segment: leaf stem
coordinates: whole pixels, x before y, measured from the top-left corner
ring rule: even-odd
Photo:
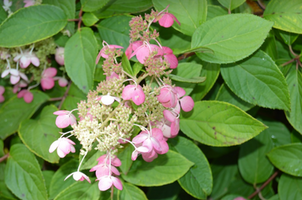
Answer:
[[[78,28],[78,30],[80,30],[82,19],[82,15],[83,11],[81,7],[79,14]]]
[[[278,175],[280,171],[277,171],[264,183],[254,192],[247,198],[250,199],[251,199],[255,196],[264,188]]]
[[[2,157],[0,159],[0,163],[4,161],[4,160],[8,158],[9,154],[8,152],[7,154],[6,154]]]
[[[71,81],[70,81],[66,90],[59,105],[58,108],[60,110],[64,101],[66,98],[70,89],[71,83]]]

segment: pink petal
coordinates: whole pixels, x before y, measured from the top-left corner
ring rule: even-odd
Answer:
[[[176,116],[170,111],[168,110],[164,110],[163,112],[164,118],[168,120],[170,122],[174,122],[176,120]]]
[[[162,151],[161,150],[161,147],[159,142],[156,138],[152,137],[150,139],[152,143],[153,148],[158,152]],[[143,145],[146,146],[144,141]],[[147,139],[146,141],[148,141]]]
[[[130,58],[130,57],[133,51],[132,47],[132,43],[130,43],[130,44],[127,48],[125,52],[125,56],[126,55],[129,60]]]
[[[145,100],[145,95],[141,86],[139,84],[138,87],[133,91],[132,95],[132,99],[135,104],[138,105],[142,104]]]
[[[152,131],[152,136],[158,140],[159,141],[163,139],[163,134],[161,129],[157,128],[153,128]]]
[[[108,167],[104,165],[103,166],[102,168],[98,168],[96,171],[96,173],[95,173],[97,178],[102,178],[100,177],[111,175],[111,172],[110,172]]]
[[[151,152],[153,150],[153,146],[154,146],[152,141],[150,139],[146,139],[142,144],[144,146],[147,148],[148,148],[148,152]]]
[[[51,144],[51,145],[49,149],[49,153],[50,153],[54,152],[57,148],[59,144],[59,141],[57,140],[55,141]]]
[[[58,128],[65,128],[69,126],[70,124],[70,119],[68,115],[59,115],[56,119],[56,124]]]
[[[1,75],[1,78],[4,78],[6,76],[10,73],[10,70],[8,69],[6,70],[4,70]]]
[[[169,88],[163,87],[165,88],[160,89],[160,93],[157,97],[158,101],[162,103],[164,102],[168,102],[172,99],[170,99],[171,95],[170,96],[171,90]]]
[[[146,46],[142,46],[136,49],[133,53],[134,55],[134,52],[138,60],[141,64],[144,64],[146,58],[149,57],[150,53],[150,51],[149,47],[145,45]]]
[[[171,129],[169,125],[168,124],[164,124],[162,128],[162,130],[164,137],[169,138],[171,138]]]
[[[47,78],[42,78],[41,81],[41,86],[43,90],[48,89],[52,89],[54,86],[55,85],[54,80],[53,78],[45,77]]]
[[[30,58],[29,60],[26,56],[22,56],[20,60],[20,67],[23,68],[27,68],[30,64],[31,60],[30,62]]]
[[[45,70],[44,71],[42,74],[43,77],[54,77],[57,73],[57,69],[52,67],[48,68]]]
[[[4,96],[0,95],[0,103],[4,102],[5,100]]]
[[[176,120],[174,121],[176,122],[171,123],[171,138],[175,137],[175,135],[176,137],[179,131],[179,119],[178,119]]]
[[[169,148],[169,147],[166,141],[164,140],[162,140],[160,141],[161,151],[156,153],[160,154],[164,154],[168,152]]]
[[[105,154],[101,156],[96,160],[99,161],[99,164],[102,163],[106,162],[104,161],[107,156],[107,154]]]
[[[132,153],[131,157],[132,161],[135,161],[137,159],[138,155],[138,151],[134,150]]]
[[[181,99],[180,100],[181,107],[183,111],[188,112],[192,110],[194,106],[194,102],[192,98],[190,96],[186,96]]]
[[[117,178],[112,176],[111,178],[114,186],[119,190],[122,190],[123,188],[121,181]]]
[[[160,27],[161,26],[162,26],[166,28],[171,27],[173,25],[174,21],[173,17],[170,15],[173,15],[169,13],[165,13],[159,20]]]
[[[136,149],[138,152],[144,153],[149,152],[149,149],[147,147],[141,146]]]
[[[101,50],[97,56],[95,64],[99,64],[98,63],[101,57],[102,53],[102,52]]]
[[[176,92],[178,96],[178,98],[179,98],[185,95],[185,93],[186,93],[184,89],[180,87],[174,87],[174,89]]]
[[[57,115],[68,115],[69,113],[69,111],[63,110],[58,110],[60,111],[56,111],[52,114]]]
[[[26,94],[27,90],[23,89],[25,90],[21,90],[18,94],[17,97],[20,98],[21,98]]]
[[[164,55],[164,59],[165,57],[166,59],[169,63],[170,64],[170,68],[173,69],[177,68],[178,64],[178,60],[176,56],[174,54],[170,54],[168,55]]]
[[[30,59],[31,63],[35,66],[38,67],[40,64],[40,62],[38,58],[34,56],[33,55]]]
[[[0,86],[0,95],[1,95],[5,92],[5,88],[2,86]]]
[[[33,100],[33,94],[29,91],[28,91],[24,94],[24,98],[23,96],[25,102],[27,103],[31,103]]]
[[[136,87],[135,85],[127,85],[123,90],[122,94],[122,98],[125,100],[130,100],[132,97],[132,95]]]
[[[76,117],[72,114],[70,114],[69,117],[69,121],[70,125],[76,124]]]
[[[119,76],[120,75],[118,75],[114,72],[112,72],[111,75],[106,77],[106,80],[111,80],[109,79],[117,78],[118,80]]]
[[[147,162],[151,162],[156,158],[158,157],[157,153],[153,150],[151,152],[147,153],[143,153],[142,155],[143,159]]]
[[[142,132],[133,138],[132,141],[134,144],[138,144],[143,142],[144,141],[148,138],[148,133],[147,135],[146,131],[142,131]]]
[[[115,157],[111,160],[111,165],[113,165],[117,167],[121,166],[121,162],[119,158]]]
[[[28,82],[28,78],[27,77],[24,73],[20,72],[19,74],[22,79]],[[23,82],[23,86],[20,87],[26,87],[27,85],[28,84],[24,83]],[[22,85],[22,83],[20,84]],[[24,85],[25,84],[25,86]]]
[[[169,47],[167,47],[163,46],[162,49],[164,54],[173,54],[172,48],[171,50]]]
[[[17,76],[11,75],[10,78],[11,85],[12,83],[13,85],[17,83],[18,83],[19,79],[20,81],[20,76]]]
[[[102,177],[99,181],[98,185],[99,189],[99,190],[104,191],[108,190],[112,185],[113,183],[114,182],[110,179],[112,178],[106,177]]]
[[[113,173],[116,175],[120,175],[120,173],[117,169],[116,167],[112,166],[111,167],[112,174]]]
[[[67,154],[62,151],[62,150],[58,148],[57,151],[57,153],[60,158],[64,158]]]
[[[68,82],[67,79],[63,78],[59,78],[58,82],[59,84],[59,86],[63,87],[67,86]]]

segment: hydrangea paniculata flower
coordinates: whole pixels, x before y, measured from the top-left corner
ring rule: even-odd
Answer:
[[[32,63],[34,66],[38,67],[40,65],[40,61],[38,57],[33,53],[33,49],[32,47],[31,51],[25,50],[27,51],[23,52],[21,50],[21,53],[17,55],[14,59],[15,62],[20,62],[20,67],[22,68],[26,68]]]
[[[122,98],[125,100],[130,100],[131,98],[133,102],[137,105],[138,105],[142,104],[145,100],[145,95],[143,90],[141,86],[139,85],[127,85],[123,90],[122,94]]]
[[[56,119],[56,124],[58,128],[65,128],[69,126],[70,125],[76,124],[76,117],[69,111],[63,110],[59,110],[61,111],[57,111],[52,114],[58,115],[58,117]]]
[[[56,49],[55,58],[56,62],[61,65],[64,65],[64,49],[63,47],[59,47]]]
[[[71,140],[67,138],[59,138],[59,139],[53,142],[50,147],[49,150],[50,153],[54,152],[57,148],[57,153],[60,158],[64,158],[66,155],[70,153],[70,152],[75,153],[75,149],[73,145],[75,145],[75,143]]]
[[[46,69],[45,69],[42,74],[41,82],[41,86],[43,90],[48,89],[50,89],[54,87],[54,77],[57,73],[57,72],[56,68],[51,67]]]
[[[24,89],[20,91],[17,96],[18,98],[22,98],[23,96],[24,101],[27,103],[31,103],[33,100],[33,94],[28,90]]]

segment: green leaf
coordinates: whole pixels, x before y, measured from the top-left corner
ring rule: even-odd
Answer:
[[[159,0],[152,0],[153,4],[157,11],[161,11],[167,7],[169,5],[168,9],[169,13],[173,14],[179,21],[181,25],[180,25],[174,21],[173,28],[187,35],[192,36],[194,32],[200,25],[206,21],[207,11],[207,1],[205,0],[201,0],[197,1],[193,0],[167,0],[163,1]]]
[[[91,170],[90,169],[98,164],[97,159],[101,156],[105,154],[105,152],[102,152],[98,150],[94,150],[94,148],[95,146],[96,148],[96,144],[92,149],[93,149],[92,151],[89,151],[85,158],[83,163],[81,167],[81,170],[87,169]],[[79,157],[79,162],[80,162],[83,156],[81,154]]]
[[[211,49],[206,47],[197,47],[195,48],[190,48],[185,50],[181,52],[182,54],[185,53],[192,53],[190,52],[199,53],[213,53],[215,52]]]
[[[218,16],[227,15],[228,13],[227,11],[220,6],[210,5],[208,5],[207,17],[207,21],[213,18]]]
[[[4,156],[5,152],[4,154],[4,145],[3,140],[0,139],[0,157]]]
[[[130,28],[129,23],[132,17],[128,16],[116,16],[106,19],[102,20],[101,22],[97,24],[98,31],[102,39],[108,43],[108,44],[115,45],[119,45],[124,47],[124,51],[129,45],[130,38],[129,35]]]
[[[279,29],[289,32],[297,33],[298,34],[302,34],[302,11],[301,13],[302,2],[299,0],[293,0],[289,1],[285,0],[271,0],[266,7],[265,12],[264,10],[263,16],[264,18],[273,22],[274,22],[274,26],[272,27]]]
[[[198,59],[200,61],[196,62],[202,64],[203,68],[200,75],[202,77],[206,77],[206,81],[205,81],[202,83],[196,85],[192,92],[191,97],[195,100],[193,101],[198,101],[202,99],[211,89],[214,85],[219,75],[220,71],[220,65],[216,64],[209,63],[201,61]]]
[[[19,126],[19,125],[23,120],[28,119],[31,117],[41,104],[45,102],[48,98],[46,95],[39,91],[36,91],[32,90],[31,92],[32,92],[34,97],[33,101],[29,104],[25,102],[23,98],[20,99],[15,96],[13,97],[3,105],[0,109],[0,124],[5,124],[5,126],[0,126],[0,138],[3,139],[14,133],[18,130]]]
[[[49,191],[50,183],[53,176],[55,172],[51,170],[46,170],[42,171],[42,172],[45,182],[47,190],[48,191]]]
[[[143,67],[143,64],[142,64],[138,62],[136,62],[133,66],[133,72],[134,76],[138,76],[137,75]]]
[[[185,80],[189,81],[189,82],[185,82],[173,81],[173,84],[184,89],[186,91],[186,95],[189,95],[193,90],[196,84],[192,83],[189,83],[193,80],[192,79],[198,78],[202,78],[202,77],[196,77],[196,75],[198,75],[201,73],[202,65],[193,63],[186,62],[188,63],[181,63],[176,67],[178,68],[174,69],[172,73],[180,78],[180,80]]]
[[[182,196],[180,195],[179,194],[181,190],[181,188],[177,181],[173,182],[173,183],[157,187],[148,187],[147,198],[150,200],[180,200]],[[184,197],[183,199],[185,199]]]
[[[67,95],[62,105],[62,109],[68,110],[72,110],[76,108],[77,108],[77,104],[80,103],[81,100],[86,100],[87,98],[85,94],[75,85],[72,83],[69,90]]]
[[[39,5],[35,6],[32,6],[25,8],[19,10],[13,14],[2,23],[0,27],[0,38],[5,38],[0,41],[0,47],[16,47],[25,45],[33,43],[39,41],[43,40],[54,35],[64,28],[67,23],[67,19],[64,11],[60,8],[55,6],[49,5]]]
[[[38,163],[34,155],[22,144],[14,144],[10,149],[10,156],[8,159],[7,164],[5,170],[5,182],[8,188],[18,197],[22,199],[41,200],[47,200],[48,198],[47,192],[43,176]]]
[[[84,13],[84,15],[82,17],[83,22],[85,26],[91,26],[95,24],[99,19],[92,13],[88,12],[90,13]]]
[[[266,38],[264,43],[263,44],[260,49],[264,51],[266,53],[267,53],[275,62],[278,57],[277,47],[276,40],[274,35],[271,35]]]
[[[267,155],[270,160],[274,165],[275,166],[282,171],[291,175],[296,176],[302,177],[302,165],[301,167],[302,159],[302,144],[300,143],[295,143],[293,144],[289,144],[281,146],[275,148],[270,152]]]
[[[6,199],[13,200],[17,199],[7,187],[4,180],[5,172],[5,168],[6,164],[2,163],[0,163],[0,199]]]
[[[124,181],[123,185],[123,189],[124,190],[120,191],[119,199],[124,200],[147,200],[147,198],[145,194],[142,190],[135,186],[129,183],[125,183]]]
[[[196,53],[202,60],[213,63],[232,63],[247,57],[250,55],[260,47],[267,35],[273,24],[273,23],[256,16],[248,14],[233,14],[231,15],[219,16],[212,19],[206,22],[197,28],[193,35],[192,40],[192,48],[202,47],[206,47],[214,51],[214,54],[206,54]]]
[[[302,193],[301,189],[302,185],[302,178],[290,176],[286,174],[282,174],[280,179],[279,182],[278,187],[279,199],[281,200],[298,199],[302,199]]]
[[[218,0],[220,4],[224,6],[226,8],[231,11],[232,10],[238,7],[244,3],[246,1],[244,0]]]
[[[186,78],[172,74],[170,74],[168,75],[170,79],[180,82],[191,83],[201,83],[205,81],[206,79],[206,77],[198,77]]]
[[[119,151],[118,158],[121,160],[122,164],[119,168],[120,168],[123,174],[127,174],[130,169],[130,166],[131,168],[133,162],[131,158],[132,153],[134,150],[133,146],[129,144],[129,145],[124,146],[124,147],[120,153]]]
[[[130,62],[127,57],[125,53],[124,53],[122,57],[122,66],[123,70],[131,76],[133,77],[134,75],[134,73],[130,64]]]
[[[66,189],[57,196],[56,196],[54,200],[60,200],[73,199],[90,200],[95,199],[99,199],[100,195],[100,191],[98,188],[98,182],[95,182],[91,184],[89,183],[86,180],[82,182],[81,181],[77,182],[71,186]]]
[[[217,95],[215,100],[227,102],[232,104],[238,107],[244,111],[246,111],[255,106],[251,104],[244,101],[237,96],[231,91],[227,85],[223,84],[222,84]]]
[[[143,186],[158,186],[166,184],[171,183],[177,180],[185,174],[193,164],[193,163],[188,160],[180,154],[170,150],[166,154],[158,156],[155,160],[151,162],[140,161],[136,160],[127,175],[121,175],[126,181],[136,185]],[[135,163],[135,168],[134,166]]]
[[[240,109],[230,104],[224,102],[214,101],[203,101],[195,103],[193,111],[186,113],[181,113],[183,114],[180,120],[180,128],[187,136],[204,144],[212,146],[228,146],[237,145],[242,143],[254,137],[266,128],[266,126],[249,115],[244,112]]]
[[[92,12],[102,8],[110,1],[108,0],[81,0],[82,10],[85,12]]]
[[[210,195],[212,190],[213,182],[211,170],[207,159],[201,150],[190,140],[180,136],[179,137],[169,140],[169,142],[175,150],[191,161],[195,164],[185,175],[178,180],[179,183],[185,191],[196,198],[201,199],[206,199],[208,195]]]
[[[94,12],[95,15],[99,18],[105,18],[113,16],[118,15],[129,13],[139,13],[147,10],[152,7],[152,4],[151,0],[127,0],[127,2],[126,4],[124,0],[110,0],[106,5],[106,6]]]
[[[77,170],[79,164],[77,160],[70,160],[70,161],[61,166],[55,173],[52,178],[51,181],[49,188],[49,199],[53,199],[58,195],[64,191],[68,188],[75,184],[76,182],[72,177],[68,178],[65,182],[64,180],[68,175]]]
[[[298,34],[293,33],[280,30],[278,30],[279,33],[281,37],[285,43],[285,44],[290,45],[292,45],[298,37],[300,35]]]
[[[270,177],[273,172],[274,167],[269,161],[266,155],[273,147],[273,143],[269,134],[267,134],[267,129],[261,133],[251,140],[245,143],[240,146],[239,157],[238,164],[240,172],[244,180],[251,184],[256,184],[261,183],[265,181]]]
[[[232,64],[224,65],[221,69],[221,73],[226,83],[229,87],[234,93],[245,101],[252,104],[274,109],[279,109],[290,110],[290,105],[289,92],[287,86],[286,80],[279,69],[275,64],[273,60],[265,53],[260,50],[254,54],[250,57],[242,61]]]
[[[302,74],[301,74],[298,69],[297,71],[294,66],[287,76],[286,79],[288,86],[290,94],[290,101],[291,106],[290,111],[286,111],[285,113],[287,119],[294,128],[301,134],[302,134],[302,125],[301,121],[302,117],[302,111],[301,113],[302,107]]]
[[[7,18],[7,14],[3,8],[4,7],[0,6],[0,24]]]
[[[61,129],[57,128],[55,121],[57,116],[52,113],[58,110],[54,105],[50,105],[45,107],[44,107],[41,113],[37,119],[28,119],[23,121],[20,126],[19,131],[19,135],[22,141],[27,147],[27,148],[38,156],[51,163],[58,163],[59,159],[57,152],[49,153],[49,149],[50,145],[60,137],[60,133]]]
[[[97,42],[94,35],[92,30],[89,28],[83,28],[80,30],[70,38],[66,44],[64,53],[65,59],[65,64],[66,70],[68,75],[71,79],[84,93],[88,93],[88,92],[93,86],[93,80],[95,67],[95,63],[97,54]]]

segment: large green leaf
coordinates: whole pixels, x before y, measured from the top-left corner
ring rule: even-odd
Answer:
[[[67,95],[62,105],[62,109],[68,110],[72,110],[76,108],[77,108],[77,104],[80,103],[81,100],[86,100],[87,98],[85,94],[76,86],[72,83],[69,90]]]
[[[90,200],[99,199],[100,195],[100,191],[98,188],[98,182],[95,182],[91,184],[89,183],[85,180],[84,182],[78,181],[80,182],[76,182],[72,185],[63,191],[57,196],[53,199],[56,200],[64,200],[68,199],[72,200],[72,199],[76,200],[77,199],[86,200]]]
[[[211,63],[197,61],[199,62],[196,62],[202,64],[203,67],[200,76],[202,77],[206,77],[206,80],[202,83],[197,84],[193,90],[192,94],[191,95],[194,100],[194,101],[198,101],[202,99],[211,89],[214,85],[220,73],[220,65]]]
[[[278,30],[279,33],[281,37],[285,43],[285,44],[290,45],[292,45],[298,37],[300,35],[298,34],[293,33],[280,30]]]
[[[279,199],[281,200],[298,199],[302,199],[302,189],[301,191],[302,183],[302,178],[296,177],[291,176],[286,174],[282,174],[280,179],[279,182],[278,187]]]
[[[279,29],[286,31],[295,33],[302,34],[302,11],[301,13],[302,5],[302,1],[298,0],[271,0],[267,6],[262,17],[275,23],[273,27]]]
[[[126,181],[136,185],[143,186],[157,186],[166,184],[171,183],[177,180],[185,174],[193,164],[193,163],[188,160],[180,154],[170,150],[166,154],[158,156],[155,160],[151,162],[147,162],[140,160],[135,161],[132,167],[127,175],[121,175]]]
[[[227,11],[220,6],[210,5],[208,5],[207,17],[207,21],[215,17],[223,15],[227,15],[228,13]]]
[[[254,107],[254,105],[246,102],[241,99],[233,93],[227,85],[223,84],[222,84],[217,95],[215,100],[227,102],[232,104],[240,108],[245,111],[246,111]]]
[[[17,199],[8,188],[5,183],[4,179],[5,175],[5,168],[6,164],[4,163],[0,163],[0,199],[2,199],[7,200],[5,199],[13,200]]]
[[[147,200],[147,198],[145,194],[142,190],[135,186],[129,183],[125,183],[124,181],[123,185],[123,189],[124,190],[120,191],[119,198],[122,200]]]
[[[152,3],[151,0],[127,0],[127,3],[125,3],[125,0],[110,0],[104,7],[94,12],[95,15],[99,18],[104,18],[116,15],[119,15],[129,13],[137,13],[145,11],[152,7]]]
[[[284,172],[292,175],[302,177],[302,164],[301,166],[302,160],[302,144],[300,143],[296,143],[292,144],[289,144],[281,146],[275,148],[270,152],[267,155],[272,163],[279,169]]]
[[[153,4],[157,11],[161,11],[167,7],[168,4],[169,6],[168,11],[172,14],[178,19],[181,24],[182,25],[180,25],[175,22],[174,21],[173,27],[177,30],[187,35],[192,36],[194,32],[200,25],[206,21],[207,11],[207,1],[205,0],[201,0],[197,1],[193,0],[164,0],[166,1],[158,0],[152,0]]]
[[[218,0],[221,5],[222,5],[230,11],[238,7],[246,1],[244,0]]]
[[[290,111],[286,111],[285,113],[288,120],[293,127],[301,134],[302,134],[302,125],[301,121],[302,117],[302,111],[301,113],[302,107],[302,74],[297,70],[293,67],[287,76],[286,79],[290,93],[291,108]]]
[[[207,47],[214,51],[214,53],[196,53],[202,60],[212,63],[230,63],[235,62],[244,58],[250,55],[260,47],[267,35],[273,24],[273,23],[256,16],[248,14],[234,14],[230,15],[227,15],[216,17],[206,22],[197,28],[193,35],[192,40],[192,48],[203,47]]]
[[[286,81],[284,77],[279,69],[274,62],[267,54],[260,50],[248,58],[233,64],[224,65],[221,69],[221,73],[226,83],[233,92],[238,96],[247,102],[268,108],[289,110],[290,106],[289,93]]]
[[[75,34],[70,38],[66,44],[64,53],[65,59],[65,65],[67,73],[71,79],[83,92],[87,93],[93,86],[93,80],[95,67],[95,63],[97,54],[97,42],[94,35],[92,30],[89,28],[82,28]]]
[[[21,46],[36,42],[47,38],[54,35],[64,28],[67,23],[67,19],[64,11],[60,8],[55,6],[49,5],[38,5],[36,6],[32,6],[25,8],[19,10],[13,14],[3,22],[0,28],[0,44],[1,47],[14,47]]]
[[[134,151],[134,147],[132,145],[128,144],[129,145],[125,145],[123,149],[119,152],[118,157],[121,160],[122,164],[119,168],[122,172],[123,174],[127,174],[130,169],[130,166],[131,168],[133,162],[131,158],[132,152]]]
[[[0,24],[7,18],[7,14],[5,10],[4,10],[2,6],[0,8]]]
[[[108,43],[110,45],[119,45],[124,47],[124,51],[129,46],[130,36],[129,38],[129,33],[130,29],[129,22],[132,18],[129,16],[116,16],[106,19],[102,20],[101,22],[97,24],[98,31],[102,39]]]
[[[32,119],[24,120],[21,124],[19,130],[19,135],[24,144],[34,153],[45,160],[52,163],[58,163],[59,159],[57,153],[49,153],[49,148],[52,143],[60,137],[60,133],[61,129],[56,126],[55,121],[57,116],[52,113],[58,110],[54,105],[50,105],[45,107],[44,107],[40,115],[37,119]]]
[[[175,150],[184,156],[191,161],[196,164],[191,168],[189,170],[185,175],[178,180],[179,184],[181,185],[184,190],[196,198],[201,199],[205,199],[211,194],[213,181],[212,176],[211,169],[206,157],[200,149],[200,148],[195,145],[192,141],[183,137],[178,136],[178,137],[168,141]]]
[[[245,143],[240,146],[239,157],[238,164],[240,172],[244,180],[252,184],[256,184],[261,183],[267,180],[271,175],[273,171],[274,167],[269,161],[266,155],[273,147],[273,143],[269,134],[267,134],[268,128],[251,140]]]
[[[61,193],[76,183],[76,182],[72,177],[68,178],[65,182],[64,180],[68,175],[77,170],[78,166],[79,163],[75,160],[70,160],[70,161],[61,166],[55,173],[52,178],[49,188],[49,199],[53,199]]]
[[[3,139],[14,133],[18,130],[19,126],[19,125],[22,121],[31,117],[41,104],[45,102],[48,98],[45,94],[39,91],[33,91],[35,90],[31,91],[33,93],[34,97],[33,101],[29,104],[24,101],[23,98],[20,99],[15,96],[13,97],[2,106],[0,110],[0,124],[2,124],[2,126],[0,126],[0,138]]]
[[[224,102],[214,101],[204,101],[195,103],[193,111],[183,114],[180,120],[180,127],[183,132],[188,136],[193,139],[205,144],[212,146],[228,146],[237,145],[242,143],[254,137],[266,128],[266,126],[249,115],[244,112],[240,109],[230,104]]]
[[[41,200],[47,200],[48,198],[47,192],[43,176],[38,163],[33,153],[32,153],[22,144],[14,144],[10,149],[10,156],[8,159],[7,164],[5,170],[5,182],[9,189],[18,197],[22,199]]]
[[[81,0],[82,10],[85,12],[92,12],[102,8],[110,1],[108,0]]]

